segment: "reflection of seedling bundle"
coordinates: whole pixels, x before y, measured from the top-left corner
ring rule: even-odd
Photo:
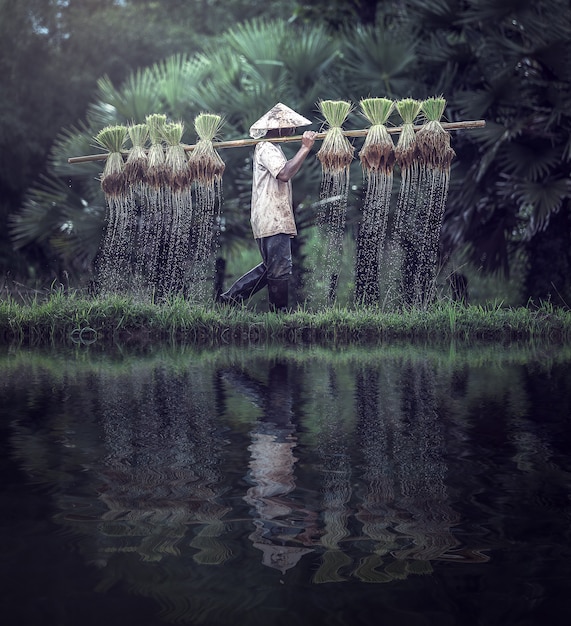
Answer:
[[[343,133],[342,126],[351,110],[351,102],[326,100],[320,102],[319,106],[328,126],[322,145],[317,155],[322,167],[322,176],[320,197],[321,201],[316,223],[324,240],[325,249],[323,262],[319,262],[320,272],[316,277],[318,281],[327,292],[327,301],[331,303],[335,300],[342,253],[348,194],[350,166],[353,159],[354,148]]]
[[[371,123],[359,156],[367,185],[364,202],[362,219],[359,230],[356,253],[355,301],[360,304],[370,305],[378,302],[380,294],[379,289],[379,274],[382,250],[386,234],[393,180],[394,152],[394,145],[385,125],[394,107],[394,102],[385,98],[370,98],[361,100],[361,109],[363,114]]]
[[[345,577],[339,572],[350,565],[352,560],[344,551],[341,544],[350,535],[349,522],[351,511],[349,504],[353,494],[350,459],[347,444],[347,433],[344,427],[342,414],[339,410],[340,399],[337,390],[337,382],[333,371],[329,371],[326,381],[322,379],[323,386],[320,394],[321,428],[319,434],[319,443],[317,447],[320,460],[322,479],[323,532],[319,543],[324,549],[319,567],[311,580],[315,583],[327,583],[343,581]]]
[[[189,295],[195,300],[203,300],[211,290],[210,281],[214,271],[213,253],[216,246],[215,236],[217,216],[216,209],[221,207],[221,185],[225,164],[213,145],[213,141],[217,136],[223,124],[221,116],[213,114],[201,113],[194,120],[195,129],[199,139],[188,159],[188,166],[194,183],[195,203],[195,218],[192,229],[192,242],[191,249],[192,259],[189,280]]]
[[[106,198],[107,211],[106,228],[99,257],[99,268],[100,290],[104,293],[115,293],[125,290],[128,286],[128,277],[130,269],[130,255],[132,247],[133,221],[133,211],[126,185],[125,174],[125,165],[122,151],[126,141],[128,131],[126,126],[120,125],[113,125],[102,129],[95,137],[96,143],[109,152],[101,177],[101,186]]]

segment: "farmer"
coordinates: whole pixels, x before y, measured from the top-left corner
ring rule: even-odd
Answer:
[[[261,141],[256,145],[253,160],[253,177],[251,207],[251,226],[261,254],[262,262],[237,280],[228,290],[219,296],[220,301],[229,304],[239,304],[267,285],[270,310],[277,312],[288,311],[288,287],[292,269],[291,238],[298,235],[293,210],[291,178],[298,172],[313,146],[316,133],[312,131],[303,132],[301,147],[292,159],[288,161],[279,145],[272,143],[270,139],[294,135],[297,127],[311,125],[311,121],[279,102],[250,127],[250,135],[255,139],[266,137],[269,141]]]

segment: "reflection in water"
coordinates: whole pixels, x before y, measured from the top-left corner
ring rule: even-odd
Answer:
[[[345,422],[346,415],[342,409],[339,386],[335,370],[331,367],[326,370],[326,379],[321,390],[321,410],[316,416],[320,431],[319,443],[317,449],[321,464],[322,483],[323,533],[321,544],[325,550],[322,555],[320,566],[313,578],[314,583],[338,582],[344,580],[338,571],[351,563],[351,559],[339,544],[350,535],[348,528],[350,512],[348,505],[352,494],[350,461],[348,453],[348,435]]]
[[[101,420],[105,435],[106,453],[98,470],[100,499],[109,509],[102,515],[101,536],[108,538],[102,552],[137,552],[143,560],[159,561],[167,554],[180,555],[178,544],[185,535],[189,524],[198,525],[199,530],[190,544],[199,550],[193,557],[199,563],[221,563],[228,558],[228,549],[216,539],[225,529],[220,519],[230,510],[218,503],[220,475],[217,469],[220,453],[220,442],[215,438],[213,399],[207,392],[208,386],[197,371],[179,374],[159,369],[135,371],[125,378],[104,372],[100,378]]]
[[[458,543],[451,534],[450,528],[459,519],[448,504],[448,495],[444,482],[447,471],[443,458],[443,427],[436,408],[435,395],[435,379],[432,368],[428,363],[420,363],[414,368],[408,365],[402,369],[403,389],[401,405],[402,416],[399,425],[394,434],[395,448],[400,458],[397,473],[400,496],[400,518],[395,528],[411,541],[409,545],[393,552],[398,560],[430,561],[444,558]],[[418,565],[408,563],[407,567]]]
[[[219,466],[224,445],[215,422],[216,415],[209,371],[196,368],[176,372],[161,366],[151,368],[135,365],[125,371],[103,369],[95,379],[96,420],[102,431],[103,450],[94,450],[88,464],[90,491],[76,497],[71,491],[58,503],[63,509],[58,521],[87,537],[82,543],[88,561],[101,569],[101,579],[96,591],[110,591],[118,582],[127,581],[137,593],[154,597],[162,607],[162,618],[177,621],[202,610],[209,600],[191,597],[181,591],[188,582],[188,572],[176,574],[177,567],[171,559],[190,556],[198,565],[221,565],[231,556],[231,550],[223,536],[227,529],[222,519],[231,509],[220,501],[224,488]],[[161,564],[161,569],[148,571],[136,562]],[[178,577],[181,587],[172,584]],[[137,556],[137,561],[129,560],[131,555]]]
[[[146,361],[14,370],[1,380],[2,395],[21,394],[17,417],[13,422],[11,447],[22,468],[37,482],[49,485],[49,493],[57,508],[55,519],[79,547],[86,562],[98,569],[98,592],[107,592],[125,583],[132,592],[155,599],[161,608],[160,620],[193,624],[238,623],[253,609],[261,612],[247,623],[273,623],[267,616],[280,607],[271,575],[297,589],[355,589],[369,586],[360,583],[388,583],[415,578],[422,582],[458,562],[472,568],[494,563],[482,550],[498,549],[508,492],[479,504],[479,493],[495,478],[500,463],[507,463],[514,472],[508,476],[505,469],[501,485],[518,492],[521,472],[538,496],[531,504],[538,510],[547,500],[539,472],[549,471],[560,484],[568,479],[564,470],[555,470],[556,452],[530,418],[521,375],[507,368],[507,378],[486,378],[481,370],[447,367],[425,358],[402,357],[335,360],[262,358],[259,355],[240,360],[239,365],[216,359],[174,363]],[[486,477],[483,468],[488,438],[491,451],[502,450],[498,442],[507,441],[506,461],[492,460],[493,478]],[[495,393],[497,420],[475,418],[485,395]],[[312,623],[301,600],[287,607],[299,624]],[[469,535],[470,522],[464,518],[470,506],[482,517],[476,523],[489,528]]]
[[[270,365],[267,384],[263,384],[243,371],[237,370],[225,371],[224,377],[249,397],[262,409],[263,415],[256,423],[251,433],[251,443],[248,449],[251,455],[249,466],[248,481],[252,485],[243,499],[253,507],[255,531],[248,536],[255,547],[263,552],[263,564],[285,573],[289,569],[295,566],[302,556],[313,551],[295,544],[311,545],[313,535],[316,531],[317,514],[299,504],[292,498],[287,497],[295,488],[294,466],[297,461],[293,451],[297,444],[292,406],[293,400],[289,382],[287,364],[278,362]]]

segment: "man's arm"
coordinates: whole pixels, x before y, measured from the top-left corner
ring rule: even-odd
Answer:
[[[302,145],[296,154],[287,162],[279,173],[276,178],[283,182],[287,182],[298,172],[306,158],[310,152],[315,140],[316,133],[313,131],[305,131],[302,136]]]

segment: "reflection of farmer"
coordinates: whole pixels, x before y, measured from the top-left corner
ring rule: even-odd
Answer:
[[[287,311],[289,278],[292,272],[291,238],[298,235],[293,210],[291,178],[298,172],[315,142],[315,132],[307,131],[303,134],[301,147],[292,159],[287,160],[281,148],[270,141],[261,141],[256,146],[253,159],[253,177],[251,207],[251,223],[254,237],[258,244],[263,261],[240,278],[224,293],[220,295],[220,301],[231,304],[242,302],[267,285],[270,308],[275,311]],[[310,125],[311,121],[284,105],[279,103],[250,127],[250,135],[256,139],[263,137],[270,139],[295,134],[296,127]]]
[[[286,497],[295,487],[294,466],[297,460],[293,453],[296,444],[295,427],[292,423],[292,400],[287,375],[287,365],[279,363],[270,368],[267,386],[241,372],[226,372],[224,376],[263,409],[263,418],[256,425],[251,434],[252,443],[248,448],[251,454],[248,479],[252,485],[243,499],[253,507],[255,531],[249,536],[255,547],[263,551],[263,563],[284,573],[296,564],[302,556],[312,550],[291,543],[310,545],[315,532],[316,514],[303,508],[292,499]]]

